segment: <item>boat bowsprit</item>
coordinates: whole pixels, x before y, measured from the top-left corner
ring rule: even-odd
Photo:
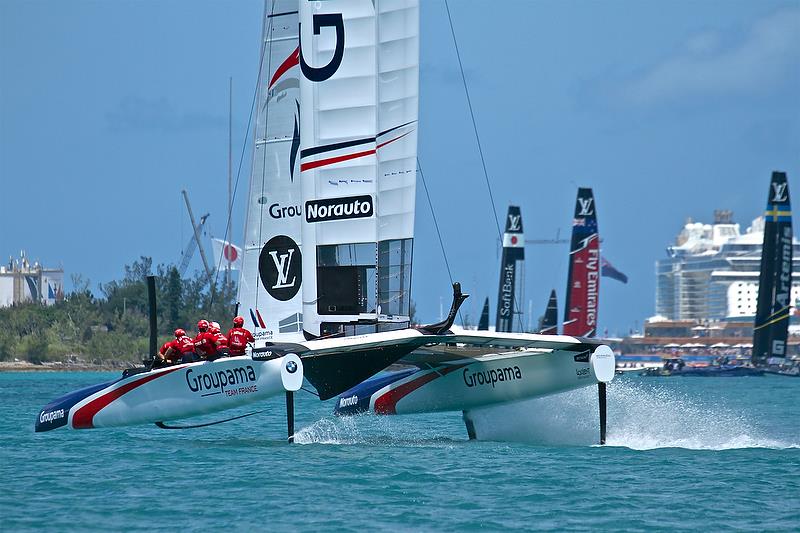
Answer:
[[[141,373],[77,390],[51,402],[40,411],[35,426],[37,432],[47,431],[65,426],[75,429],[85,429],[162,422],[218,412],[268,398],[285,392],[299,390],[303,381],[303,363],[296,354],[291,353],[266,360],[255,360],[250,356],[223,358],[215,361],[182,364]]]

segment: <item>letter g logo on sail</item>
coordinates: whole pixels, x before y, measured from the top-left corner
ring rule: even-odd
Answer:
[[[332,77],[341,65],[343,59],[345,40],[344,24],[342,14],[339,13],[335,14],[313,14],[313,35],[320,35],[321,27],[331,27],[335,28],[336,36],[336,42],[333,55],[327,65],[320,67],[312,67],[304,60],[302,37],[302,23],[300,29],[301,41],[299,59],[300,64],[303,75],[309,80],[315,82],[322,82]]]

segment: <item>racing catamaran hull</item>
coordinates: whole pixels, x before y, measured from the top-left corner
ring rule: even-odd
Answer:
[[[606,345],[599,345],[593,350],[570,351],[554,350],[549,352],[540,350],[509,351],[485,356],[478,360],[466,358],[427,368],[421,368],[415,371],[403,371],[371,379],[342,394],[335,409],[336,415],[349,415],[367,411],[379,414],[405,414],[447,411],[459,411],[539,397],[610,381],[613,377],[615,364],[613,352]],[[452,354],[458,353],[458,348],[453,348]]]
[[[74,429],[84,429],[134,425],[179,419],[226,410],[281,394],[287,390],[298,390],[302,380],[302,364],[295,354],[264,361],[253,360],[250,356],[231,357],[215,361],[183,364],[142,373],[76,391],[51,402],[40,411],[35,428],[38,433],[64,426]]]

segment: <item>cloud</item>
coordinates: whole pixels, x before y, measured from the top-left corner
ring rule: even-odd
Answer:
[[[136,97],[129,97],[120,101],[115,109],[106,114],[106,119],[109,129],[118,131],[123,130],[146,130],[177,131],[227,128],[227,117],[194,111],[179,111],[165,98],[151,99]]]
[[[623,88],[622,93],[626,100],[644,105],[688,96],[756,92],[784,82],[796,74],[800,66],[800,8],[790,8],[778,11],[755,21],[748,30],[745,36],[732,45],[723,46],[724,36],[721,32],[709,31],[691,36],[679,52],[648,69],[640,76]]]

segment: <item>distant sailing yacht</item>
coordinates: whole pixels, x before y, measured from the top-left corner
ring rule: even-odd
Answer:
[[[563,330],[563,334],[585,337],[592,337],[596,336],[600,272],[600,256],[598,228],[595,202],[591,188],[579,188],[575,205],[566,296],[565,300]]]
[[[524,272],[524,260],[525,244],[521,212],[520,207],[511,205],[508,209],[505,230],[503,237],[503,243],[498,295],[498,299],[495,332],[512,332],[514,328],[514,318],[520,316],[517,307],[522,299],[519,294],[521,290],[521,277]]]
[[[792,293],[792,271],[793,237],[790,198],[786,173],[774,171],[771,178],[767,204],[764,216],[765,220],[759,281],[759,288],[754,328],[752,363],[773,373],[792,375],[799,375],[797,365],[786,367],[788,329],[793,302]]]

